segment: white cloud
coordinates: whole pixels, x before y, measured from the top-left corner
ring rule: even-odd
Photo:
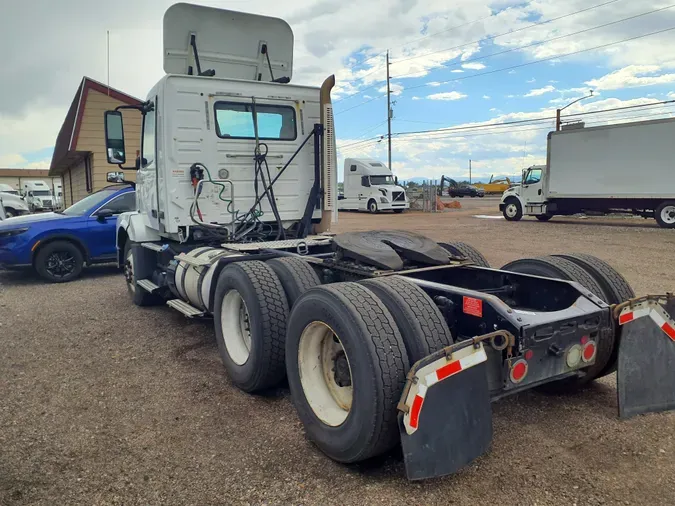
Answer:
[[[404,90],[404,86],[400,84],[396,83],[392,83],[391,82],[390,87],[391,94],[396,96],[401,94]],[[386,85],[384,86],[383,86],[377,90],[380,93],[386,93],[387,89]]]
[[[483,64],[478,62],[470,62],[472,63],[468,63],[462,64],[462,68],[466,69],[475,70],[481,70],[486,68],[486,65]]]
[[[422,98],[418,96],[414,96],[413,95],[412,100],[421,100]]]
[[[631,65],[605,75],[599,78],[590,80],[585,83],[595,90],[614,90],[619,89],[664,84],[675,82],[675,73],[669,73],[654,75],[661,71],[662,67],[658,65]]]
[[[435,81],[426,83],[428,85],[426,86],[437,87],[441,85],[441,83],[440,82]]]
[[[455,91],[450,92],[446,92],[433,94],[427,96],[428,99],[435,100],[450,101],[459,100],[467,97],[467,95]]]
[[[491,97],[488,95],[483,95],[483,97],[482,98],[486,100],[489,100]]]
[[[531,97],[540,96],[547,93],[553,92],[557,89],[555,87],[551,85],[544,86],[546,87],[531,90],[531,91],[524,95],[524,97]]]
[[[465,71],[460,69],[459,69],[455,69],[450,72],[455,73],[462,73]]]
[[[533,78],[526,81],[529,84],[536,82],[536,80],[537,79]]]

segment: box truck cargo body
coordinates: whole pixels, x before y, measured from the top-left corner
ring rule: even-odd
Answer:
[[[522,183],[504,193],[500,207],[507,220],[514,221],[528,214],[544,221],[556,215],[568,215],[584,212],[606,213],[615,212],[628,212],[646,217],[654,217],[661,226],[675,229],[675,119],[660,120],[551,132],[548,137],[547,164],[543,166],[534,166],[524,171]]]

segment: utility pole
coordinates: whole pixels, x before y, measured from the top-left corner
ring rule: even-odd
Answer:
[[[472,181],[472,163],[470,158],[469,163],[469,182],[471,185]]]
[[[391,101],[390,78],[390,73],[389,69],[390,65],[389,60],[389,52],[387,49],[386,60],[386,67],[387,89],[387,113],[388,135],[388,167],[390,171],[392,171],[391,158],[391,122],[392,116]]]

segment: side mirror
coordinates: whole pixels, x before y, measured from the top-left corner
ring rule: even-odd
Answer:
[[[398,179],[397,175],[396,177],[395,175],[394,181],[397,186],[399,184]]]
[[[106,174],[106,178],[107,182],[117,183],[121,183],[125,182],[125,177],[123,172],[109,172]]]
[[[105,111],[105,135],[107,159],[108,163],[120,165],[126,162],[125,148],[122,113],[118,111]]]
[[[98,221],[104,221],[108,218],[114,216],[114,212],[112,210],[104,208],[100,210],[96,213],[96,217]]]

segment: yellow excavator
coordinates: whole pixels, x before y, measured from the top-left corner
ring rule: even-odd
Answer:
[[[510,187],[512,183],[508,177],[500,177],[495,179],[493,174],[488,183],[477,183],[473,184],[478,188],[482,188],[486,194],[501,194]]]

